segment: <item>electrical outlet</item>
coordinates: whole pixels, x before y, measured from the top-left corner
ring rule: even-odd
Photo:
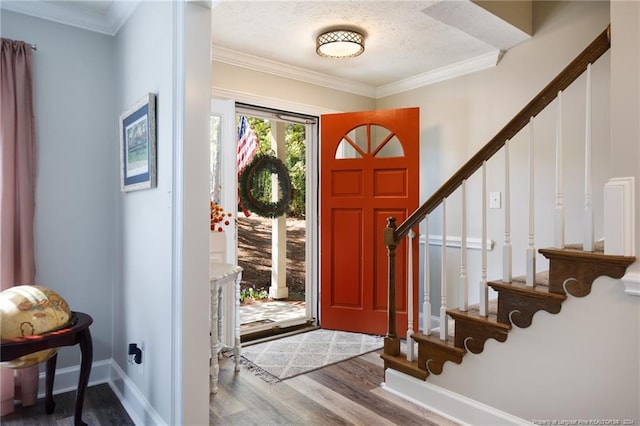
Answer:
[[[490,193],[489,202],[489,208],[492,209],[500,209],[501,207],[501,193],[499,192],[492,192]]]
[[[138,369],[141,374],[143,373],[143,359],[145,362],[144,346],[144,342],[140,342],[139,344],[133,343],[128,344],[127,358],[127,362],[132,365],[138,365]]]

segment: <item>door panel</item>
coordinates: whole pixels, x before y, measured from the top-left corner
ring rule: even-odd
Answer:
[[[362,257],[361,239],[362,219],[361,211],[357,209],[334,209],[333,218],[334,228],[332,241],[342,246],[333,247],[333,276],[331,282],[331,305],[336,307],[355,308],[363,308],[362,297],[363,292],[362,285],[361,269],[353,266],[359,264]],[[342,235],[351,235],[352,238],[341,240]],[[353,283],[353,285],[341,285],[341,283]]]
[[[332,189],[331,193],[333,197],[347,196],[354,197],[363,197],[362,172],[361,170],[339,170],[333,172],[332,176],[331,189]]]
[[[406,170],[376,170],[373,177],[374,181],[374,185],[373,189],[374,197],[385,197],[383,196],[399,197],[406,196],[408,188],[407,187]]]
[[[388,265],[387,252],[383,236],[388,217],[394,216],[399,224],[418,207],[419,141],[419,111],[416,107],[407,109],[326,115],[321,117],[321,288],[320,325],[325,328],[380,334],[387,332]],[[396,250],[397,267],[396,274],[397,287],[398,331],[404,332],[407,327],[407,276],[406,265],[408,244],[405,239]],[[412,248],[414,252],[414,288],[417,289],[417,238]],[[417,299],[413,321],[417,323]]]

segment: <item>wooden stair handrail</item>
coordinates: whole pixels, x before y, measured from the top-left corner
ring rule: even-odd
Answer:
[[[610,25],[561,72],[541,91],[505,126],[449,179],[439,188],[434,192],[430,198],[408,217],[395,229],[394,236],[395,241],[398,242],[407,235],[409,231],[417,225],[442,202],[442,200],[450,195],[462,184],[463,180],[467,179],[481,167],[483,162],[488,160],[501,149],[505,142],[513,137],[528,124],[530,118],[538,114],[557,97],[558,91],[563,91],[581,75],[585,72],[588,64],[593,63],[603,55],[610,47]]]

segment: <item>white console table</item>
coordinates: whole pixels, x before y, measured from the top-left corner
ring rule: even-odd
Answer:
[[[231,326],[233,333],[233,352],[236,372],[240,370],[240,351],[241,347],[240,334],[240,317],[239,312],[240,290],[240,284],[242,276],[242,268],[236,265],[224,263],[210,263],[210,292],[211,302],[210,341],[211,349],[210,372],[210,387],[211,393],[217,393],[218,387],[219,365],[219,353],[225,346],[221,338],[224,329]],[[225,300],[223,296],[225,288],[233,286],[233,303],[229,300]],[[231,324],[224,323],[229,320]]]

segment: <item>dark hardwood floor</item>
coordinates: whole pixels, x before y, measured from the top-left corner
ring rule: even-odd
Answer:
[[[70,426],[74,424],[74,412],[76,391],[53,395],[56,405],[53,413],[49,415],[45,414],[44,398],[39,398],[34,406],[24,407],[19,404],[15,406],[14,412],[0,418],[0,424],[8,426]],[[83,420],[88,424],[94,426],[135,425],[107,383],[86,388],[83,410]]]
[[[380,385],[383,380],[383,364],[378,351],[316,370],[275,384],[269,384],[243,367],[239,373],[234,374],[232,361],[223,355],[220,366],[219,392],[211,399],[210,412],[210,424],[215,425],[373,425],[452,425],[456,424],[423,408],[406,401],[382,389]]]
[[[211,398],[210,411],[210,425],[310,425],[364,425],[371,426],[394,425],[453,425],[456,424],[427,410],[395,396],[381,388],[383,365],[378,353],[374,352],[274,384],[269,384],[243,366],[239,373],[233,373],[233,360],[223,355],[220,364],[219,392]],[[87,387],[83,416],[83,420],[92,426],[133,425],[132,421],[107,384]],[[35,406],[24,408],[17,404],[15,412],[0,419],[1,425],[46,425],[57,426],[73,424],[73,416],[75,391],[55,396],[56,408],[52,415],[45,414],[43,399],[39,399]]]

